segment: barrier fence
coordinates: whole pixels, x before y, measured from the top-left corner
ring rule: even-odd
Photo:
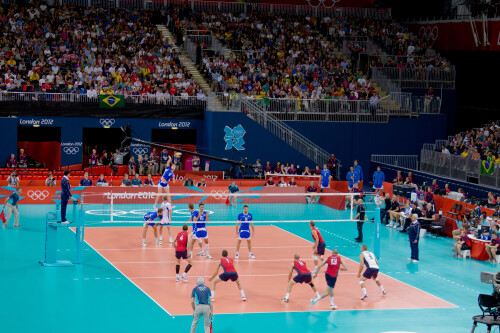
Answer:
[[[371,161],[375,163],[385,164],[403,168],[415,170],[418,170],[418,155],[371,155]]]
[[[390,80],[394,83],[399,85],[399,87],[403,89],[408,88],[422,88],[427,89],[431,86],[435,88],[450,89],[455,89],[456,70],[454,66],[449,67],[442,67],[424,68],[420,69],[416,68],[406,68],[402,69],[394,67],[371,68],[375,82],[377,77],[383,77]]]

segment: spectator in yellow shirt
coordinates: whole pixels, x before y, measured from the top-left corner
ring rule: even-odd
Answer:
[[[33,72],[30,76],[29,78],[30,82],[39,81],[39,75],[35,72]]]

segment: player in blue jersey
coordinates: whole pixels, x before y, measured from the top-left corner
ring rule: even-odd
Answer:
[[[154,234],[156,241],[157,245],[159,242],[157,230],[157,222],[155,222],[155,219],[162,220],[163,209],[161,208],[160,208],[156,211],[151,211],[144,215],[143,219],[144,223],[142,239],[143,241],[143,246],[146,247],[147,245],[146,240],[146,236],[148,228],[149,225],[153,228]]]
[[[243,213],[238,214],[238,220],[236,226],[236,234],[238,238],[236,248],[235,260],[239,258],[239,252],[241,241],[246,238],[249,251],[249,259],[256,259],[251,249],[251,234],[255,235],[255,231],[253,222],[253,218],[252,214],[248,213],[248,205],[243,205]],[[250,231],[250,225],[252,229],[252,234]]]
[[[154,206],[156,210],[157,204],[163,190],[167,195],[169,203],[170,202],[171,202],[169,186],[168,182],[171,180],[175,183],[174,175],[175,165],[172,164],[172,160],[171,157],[169,157],[166,168],[163,173],[163,174],[158,183],[158,194],[155,198],[155,202]]]
[[[201,252],[197,255],[204,255],[206,251],[206,259],[213,259],[209,253],[209,248],[208,235],[206,227],[206,222],[209,222],[208,212],[204,211],[204,204],[200,202],[198,213],[196,217],[194,217],[194,221],[196,221],[196,233],[193,238],[195,239],[202,240],[205,244],[205,252]]]
[[[320,173],[321,177],[321,188],[329,188],[330,186],[330,182],[332,178],[332,176],[330,170],[328,169],[326,164],[323,165],[323,169]]]
[[[192,231],[189,236],[188,247],[188,252],[192,258],[192,250],[194,246],[194,242],[196,241],[195,237],[197,228],[196,220],[199,214],[199,211],[194,209],[194,205],[195,204],[191,203],[188,206],[189,210],[191,214],[190,217],[189,222],[192,222]],[[197,255],[205,255],[205,253],[203,250],[201,239],[198,239],[198,243],[200,247],[200,253]]]

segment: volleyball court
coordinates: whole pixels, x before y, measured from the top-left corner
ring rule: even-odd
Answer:
[[[134,196],[125,196],[94,193],[84,198],[87,209],[85,239],[88,244],[167,312],[172,315],[191,315],[192,311],[189,299],[197,277],[204,277],[207,285],[211,285],[208,279],[214,272],[220,260],[222,250],[227,249],[230,258],[234,258],[237,237],[235,226],[237,217],[246,203],[254,218],[255,232],[252,236],[252,251],[257,258],[249,260],[246,242],[242,242],[239,257],[234,263],[247,298],[244,303],[235,283],[230,282],[217,284],[215,303],[215,314],[311,311],[308,301],[316,296],[307,284],[293,286],[288,304],[280,302],[286,291],[290,269],[295,254],[299,254],[310,270],[314,269],[313,259],[312,238],[304,239],[286,230],[291,225],[310,234],[309,221],[314,219],[321,230],[334,232],[340,228],[356,228],[353,220],[357,213],[352,205],[346,209],[345,197],[351,201],[356,199],[353,194],[335,193],[320,193],[313,204],[309,194],[298,191],[280,191],[276,189],[242,189],[236,199],[237,207],[227,205],[228,193],[210,193],[194,190],[178,189],[179,193],[171,193],[171,202],[174,207],[172,233],[174,238],[190,218],[185,214],[188,203],[203,203],[211,218],[207,228],[212,259],[196,255],[200,248],[196,243],[193,249],[193,266],[187,275],[189,282],[175,282],[175,248],[168,242],[168,234],[163,230],[163,245],[155,244],[152,233],[148,234],[147,247],[141,246],[142,213],[153,210],[153,200],[143,193],[144,200]],[[362,294],[357,275],[360,263],[343,256],[342,248],[338,248],[348,267],[348,271],[340,272],[335,289],[335,302],[340,310],[406,309],[455,307],[454,305],[432,295],[383,274],[384,270],[383,257],[380,261],[381,273],[379,277],[388,293],[384,297],[373,281],[366,284],[369,297],[365,300],[360,300]],[[326,290],[324,268],[313,281],[321,294]],[[314,306],[313,311],[330,311],[329,302],[325,299]],[[337,245],[329,242],[330,238],[327,242],[326,258]],[[188,262],[183,261],[181,267],[181,273]],[[90,226],[106,226],[99,229]]]

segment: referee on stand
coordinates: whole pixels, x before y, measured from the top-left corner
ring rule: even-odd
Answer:
[[[204,285],[204,278],[197,278],[197,286],[193,289],[191,297],[191,304],[194,312],[193,315],[193,320],[191,328],[191,333],[196,333],[196,328],[199,320],[201,316],[203,316],[204,322],[204,329],[205,333],[210,333],[210,320],[213,314],[213,306],[210,302],[211,291],[208,287]]]
[[[66,215],[67,205],[69,200],[72,200],[72,196],[70,190],[71,185],[68,176],[70,175],[70,171],[71,170],[67,169],[64,171],[64,175],[61,181],[61,223],[71,223],[66,219]]]

